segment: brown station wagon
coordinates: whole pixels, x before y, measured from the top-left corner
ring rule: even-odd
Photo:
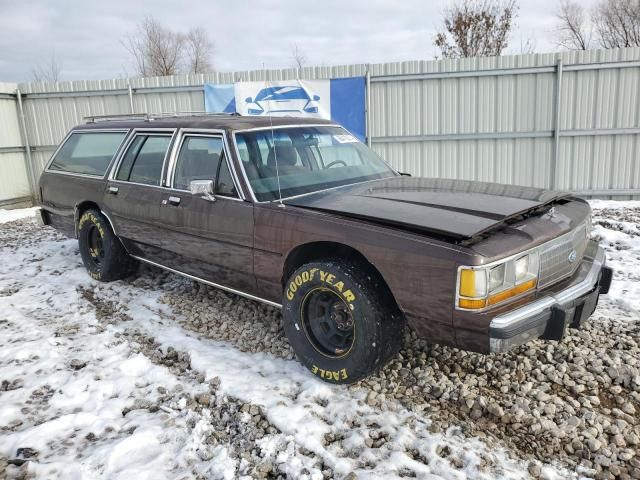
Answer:
[[[590,207],[585,201],[565,193],[518,186],[443,179],[415,178],[395,172],[374,152],[341,127],[329,121],[294,118],[244,117],[236,115],[144,115],[123,117],[95,117],[71,130],[55,153],[40,178],[41,221],[78,238],[83,262],[94,280],[113,281],[131,275],[138,262],[144,262],[282,309],[286,333],[301,362],[316,376],[333,383],[353,383],[382,366],[397,353],[403,342],[405,323],[426,340],[478,352],[503,352],[536,338],[560,340],[568,327],[578,328],[591,316],[600,295],[607,293],[612,278],[602,248],[590,238]]]

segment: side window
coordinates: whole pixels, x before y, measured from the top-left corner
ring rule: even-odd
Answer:
[[[116,176],[116,180],[121,180],[128,181],[134,161],[140,149],[147,137],[140,135],[135,137],[126,152],[120,164],[120,166]]]
[[[126,132],[78,132],[71,135],[58,152],[50,165],[48,169],[67,172],[100,176],[104,175],[111,161],[126,135]]]
[[[215,180],[220,162],[223,156],[223,141],[221,137],[186,136],[181,147],[176,165],[173,184],[175,189],[186,190],[190,190],[190,182],[193,180]]]
[[[220,164],[219,171],[216,183],[215,193],[224,196],[239,197],[233,181],[227,162],[223,159]]]
[[[132,142],[123,158],[120,167],[116,176],[117,180],[127,181],[149,185],[159,186],[161,183],[162,169],[167,150],[171,141],[171,136],[145,135],[138,135]]]

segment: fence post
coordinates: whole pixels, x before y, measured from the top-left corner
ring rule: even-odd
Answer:
[[[553,156],[551,160],[550,171],[550,189],[555,189],[557,181],[556,178],[559,155],[559,149],[561,125],[560,126],[561,120],[560,112],[561,107],[563,63],[562,58],[558,58],[556,66],[555,104],[554,135],[554,141]]]
[[[18,106],[20,131],[25,149],[25,155],[26,169],[30,191],[33,198],[40,200],[35,175],[30,143],[28,134],[22,100],[22,95],[19,89],[16,89],[16,97]]]
[[[365,129],[367,145],[370,147],[371,145],[371,92],[370,94],[371,84],[370,65],[367,66],[365,80],[366,78],[366,84],[365,88],[366,92],[366,106],[365,125],[366,129]]]
[[[133,90],[131,84],[130,79],[128,79],[128,93],[130,108],[130,113],[134,113],[134,107],[133,94]]]

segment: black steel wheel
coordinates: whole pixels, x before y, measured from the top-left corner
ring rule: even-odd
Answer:
[[[89,228],[87,233],[88,239],[88,244],[90,256],[96,266],[100,265],[104,259],[104,253],[103,238],[101,233],[97,226],[92,224]]]
[[[354,342],[355,324],[349,307],[345,301],[333,291],[327,288],[317,288],[310,291],[303,300],[301,316],[301,322],[310,341],[316,350],[329,357],[338,358],[348,353]]]

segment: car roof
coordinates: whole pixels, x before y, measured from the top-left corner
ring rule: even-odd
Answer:
[[[230,131],[244,130],[257,128],[286,126],[293,125],[328,125],[339,126],[334,122],[326,119],[282,116],[273,117],[265,116],[241,116],[237,114],[217,114],[213,115],[169,116],[138,118],[98,119],[76,126],[73,130],[112,129],[129,129],[184,128],[207,129],[220,129]]]

